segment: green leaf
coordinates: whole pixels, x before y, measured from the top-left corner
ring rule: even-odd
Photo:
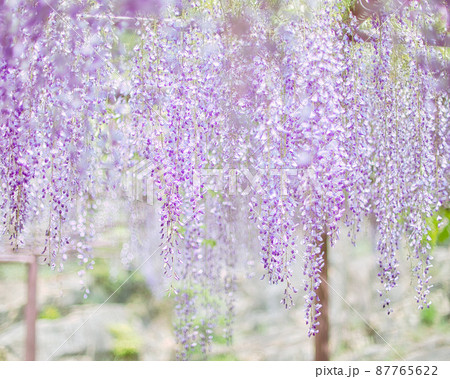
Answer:
[[[213,239],[205,239],[202,241],[202,245],[205,246],[213,248],[217,245],[217,241]]]

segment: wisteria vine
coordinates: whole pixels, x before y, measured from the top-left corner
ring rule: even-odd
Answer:
[[[95,233],[92,217],[102,193],[120,190],[120,177],[138,163],[150,167],[146,180],[153,182],[155,193],[145,193],[146,198],[155,196],[160,205],[160,251],[165,275],[172,278],[177,303],[175,327],[180,359],[186,359],[199,346],[205,355],[219,325],[230,340],[234,310],[235,272],[242,240],[248,240],[238,225],[254,221],[260,260],[270,284],[284,284],[283,305],[292,307],[299,283],[305,292],[305,319],[311,336],[317,334],[321,304],[317,293],[323,264],[323,243],[334,244],[345,226],[353,242],[365,216],[376,218],[379,275],[384,308],[393,312],[388,293],[399,283],[398,252],[406,235],[415,277],[418,307],[429,306],[431,255],[429,218],[449,202],[450,151],[448,73],[448,47],[434,46],[441,40],[436,31],[443,18],[428,16],[435,2],[390,2],[359,15],[358,6],[330,0],[313,5],[305,2],[255,2],[247,6],[238,1],[154,2],[144,5],[134,1],[106,2],[51,2],[35,0],[0,3],[1,24],[0,89],[1,122],[0,127],[0,205],[4,232],[15,251],[27,242],[23,238],[26,224],[38,219],[43,231],[42,252],[52,267],[61,266],[69,251],[76,251],[81,263],[93,266],[89,242]],[[298,257],[302,250],[303,273],[292,272],[293,263]]]

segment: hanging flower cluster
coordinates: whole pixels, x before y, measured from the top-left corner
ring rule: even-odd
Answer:
[[[159,225],[164,273],[174,279],[177,318],[175,327],[180,359],[186,359],[198,348],[205,355],[219,324],[229,339],[234,308],[235,271],[242,255],[238,251],[249,218],[255,224],[261,263],[269,283],[286,286],[282,303],[290,308],[301,273],[293,273],[292,265],[302,244],[305,315],[310,337],[317,333],[321,306],[317,291],[321,283],[324,243],[335,243],[344,224],[354,242],[363,217],[374,217],[377,223],[379,276],[382,287],[383,307],[392,312],[388,294],[399,282],[397,254],[405,234],[413,264],[419,308],[429,304],[431,249],[427,219],[448,202],[450,142],[448,89],[442,87],[445,71],[436,70],[436,62],[446,63],[441,51],[431,46],[421,28],[432,23],[426,4],[412,2],[397,9],[396,2],[369,14],[364,34],[358,30],[362,19],[343,14],[339,2],[329,0],[313,9],[300,11],[285,1],[279,9],[268,2],[246,8],[238,1],[226,9],[220,1],[176,2],[175,7],[161,0],[143,8],[135,1],[123,1],[115,8],[88,5],[58,8],[38,2],[32,7],[20,2],[14,10],[22,14],[21,25],[6,16],[3,28],[13,30],[2,39],[1,78],[0,173],[3,179],[0,199],[4,228],[17,248],[25,223],[35,216],[45,216],[45,248],[53,265],[64,253],[63,245],[69,245],[61,225],[71,217],[70,226],[83,237],[74,247],[85,264],[90,262],[88,240],[94,233],[89,217],[95,208],[96,192],[115,190],[119,176],[137,164],[144,165],[160,205]],[[135,42],[128,49],[121,44],[121,37],[131,33]],[[121,11],[125,17],[112,17],[114,11]],[[1,14],[13,9],[2,4]],[[78,216],[71,215],[80,203]]]
[[[43,254],[51,267],[61,266],[69,249],[77,251],[81,262],[89,264],[88,249],[82,242],[70,243],[68,239],[71,229],[83,239],[89,234],[90,225],[86,223],[86,212],[92,207],[82,200],[95,197],[92,185],[96,180],[97,163],[98,159],[94,154],[96,129],[93,125],[101,123],[103,96],[100,84],[102,77],[102,67],[110,55],[109,49],[104,48],[105,39],[89,31],[89,23],[80,19],[79,14],[85,12],[99,12],[99,7],[93,8],[89,5],[38,1],[34,2],[18,1],[1,4],[3,42],[0,62],[2,81],[0,104],[1,111],[0,140],[1,205],[3,228],[10,237],[13,247],[17,250],[24,242],[21,238],[26,221],[37,220],[44,230]],[[108,22],[90,24],[101,34],[108,31]],[[79,206],[74,207],[76,198]]]

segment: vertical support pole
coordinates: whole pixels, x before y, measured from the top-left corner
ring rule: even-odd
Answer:
[[[317,291],[318,296],[322,305],[321,310],[321,314],[318,318],[319,324],[319,332],[315,337],[315,361],[329,361],[329,306],[328,302],[329,298],[328,277],[327,271],[328,267],[328,237],[326,231],[326,229],[322,235],[322,244],[321,249],[323,253],[324,265],[321,271],[321,276],[322,281]]]
[[[32,259],[28,265],[28,300],[26,308],[26,345],[25,360],[30,361],[34,361],[36,357],[35,358],[36,346],[36,327],[37,307],[36,302],[37,272],[38,266],[36,257],[32,255]]]

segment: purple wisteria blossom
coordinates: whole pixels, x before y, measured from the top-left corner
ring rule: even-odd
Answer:
[[[144,193],[158,200],[158,226],[163,273],[171,279],[176,298],[174,329],[179,346],[178,358],[187,360],[197,348],[206,356],[218,328],[231,341],[237,270],[247,248],[260,261],[268,283],[284,285],[282,302],[287,309],[295,303],[298,288],[304,290],[305,319],[310,337],[318,334],[322,302],[318,295],[324,261],[324,244],[334,245],[343,230],[355,243],[363,218],[376,220],[378,274],[383,308],[394,311],[388,295],[399,283],[398,255],[405,236],[408,245],[419,308],[430,305],[432,254],[429,219],[443,206],[449,205],[450,153],[448,71],[442,68],[449,64],[441,49],[429,45],[434,25],[441,21],[428,10],[434,3],[408,2],[399,8],[394,1],[356,17],[338,1],[310,2],[299,9],[289,1],[257,2],[250,7],[236,0],[225,7],[222,1],[157,1],[102,2],[8,1],[0,3],[0,211],[3,231],[16,251],[27,242],[23,238],[25,227],[33,222],[42,226],[42,253],[52,267],[61,269],[69,251],[75,251],[81,264],[91,269],[97,203],[106,193],[120,192],[120,178],[135,165],[144,163],[155,193]],[[206,185],[205,172],[221,173],[222,189],[212,189]],[[302,272],[293,271],[295,260],[302,260]]]

